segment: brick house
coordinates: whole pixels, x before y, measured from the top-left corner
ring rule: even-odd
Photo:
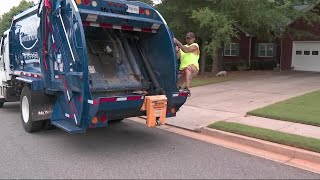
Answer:
[[[320,24],[309,25],[301,19],[296,20],[288,23],[287,29],[283,37],[273,42],[260,41],[252,34],[245,31],[242,27],[235,25],[238,30],[238,38],[233,38],[231,43],[225,44],[223,50],[223,62],[225,70],[231,70],[230,65],[234,66],[244,64],[252,69],[272,69],[277,66],[282,70],[287,70],[310,71],[320,72]],[[304,31],[313,34],[313,36],[296,38],[289,36],[289,29],[294,29],[300,31]],[[304,5],[295,7],[305,11],[320,11],[320,3],[312,5]]]

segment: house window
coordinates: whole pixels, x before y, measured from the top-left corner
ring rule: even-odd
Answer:
[[[319,51],[312,51],[312,55],[319,55]]]
[[[224,47],[224,56],[239,56],[239,43],[226,43]]]
[[[310,51],[304,51],[304,55],[310,55]]]
[[[302,55],[302,51],[296,51],[296,55]]]
[[[258,56],[261,57],[273,57],[274,55],[274,44],[272,43],[259,43],[259,47]]]

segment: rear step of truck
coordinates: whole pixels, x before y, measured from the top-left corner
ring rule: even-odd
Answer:
[[[167,99],[165,95],[159,95],[155,96],[139,96],[119,97],[99,98],[95,100],[89,100],[88,103],[91,104],[90,111],[95,115],[92,119],[92,123],[89,128],[107,127],[108,125],[109,119],[106,118],[112,114],[107,114],[111,112],[115,115],[117,111],[112,109],[116,106],[120,106],[127,103],[127,107],[135,108],[138,107],[137,111],[141,111],[141,112],[145,111],[147,116],[146,123],[147,127],[153,127],[163,125],[165,124],[165,120],[167,113]],[[66,113],[66,118],[68,115],[68,119],[64,119],[56,120],[52,121],[51,124],[57,127],[66,131],[71,134],[77,134],[84,133],[87,129],[82,127],[84,126],[82,123],[81,127],[77,126],[73,121],[72,116]],[[106,117],[102,122],[102,116]],[[93,122],[94,118],[96,121],[95,123]],[[133,110],[129,108],[128,111]],[[138,114],[134,116],[139,116]],[[116,119],[115,117],[112,119]],[[119,118],[121,119],[125,117]]]
[[[85,129],[79,127],[72,123],[71,122],[70,120],[56,120],[58,121],[53,121],[51,122],[52,124],[53,125],[68,132],[68,133],[73,134],[85,133]]]

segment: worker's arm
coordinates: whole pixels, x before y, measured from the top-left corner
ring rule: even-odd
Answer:
[[[184,53],[186,53],[198,51],[198,47],[195,45],[193,45],[189,47],[184,46],[184,45],[175,38],[174,39],[174,43],[179,46]]]

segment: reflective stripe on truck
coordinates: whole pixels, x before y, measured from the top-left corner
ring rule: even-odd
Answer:
[[[96,106],[97,105],[100,103],[115,102],[128,101],[132,101],[143,100],[144,98],[144,96],[129,96],[127,97],[114,97],[104,98],[100,98],[99,101],[95,100],[88,100],[88,103]]]
[[[14,71],[13,74],[19,76],[24,76],[36,78],[42,78],[42,75],[38,73],[33,73],[21,71]]]
[[[147,32],[145,33],[157,33],[157,30],[150,28],[140,28],[129,26],[118,26],[110,24],[104,23],[96,23],[85,21],[83,21],[83,26],[87,27],[85,26],[97,27],[111,29],[116,29],[128,31]]]

